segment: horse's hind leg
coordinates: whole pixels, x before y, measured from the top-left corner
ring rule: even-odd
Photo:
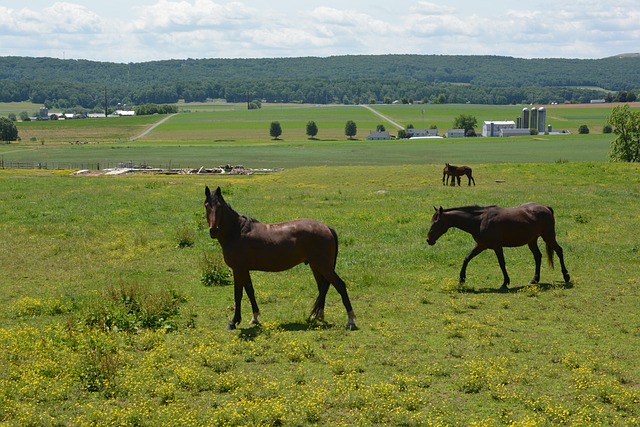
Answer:
[[[542,254],[537,244],[537,240],[532,241],[528,245],[530,249],[533,254],[535,262],[535,273],[532,279],[528,284],[535,284],[539,283],[540,277],[541,262],[542,258]]]
[[[561,269],[565,283],[570,283],[570,276],[564,262],[563,250],[554,238],[546,241],[547,247],[547,254],[552,263],[553,250],[557,255],[561,265]]]
[[[324,321],[324,309],[325,305],[326,297],[330,284],[328,280],[319,272],[312,268],[313,275],[317,283],[319,293],[311,313],[311,319],[320,322]]]
[[[555,235],[555,229],[552,229],[551,231],[542,236],[546,244],[547,259],[548,259],[550,265],[553,267],[553,251],[557,254],[561,265],[561,269],[565,283],[570,283],[570,276],[564,262],[563,250],[556,240]]]
[[[321,275],[325,278],[336,288],[342,299],[343,304],[347,312],[348,318],[347,329],[352,330],[358,329],[355,323],[355,314],[352,307],[348,294],[345,283],[338,275],[334,270],[324,272],[326,273]]]

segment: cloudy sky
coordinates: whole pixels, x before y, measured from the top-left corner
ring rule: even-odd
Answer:
[[[0,0],[0,56],[48,57],[116,62],[141,62],[164,59],[203,58],[251,58],[350,55],[359,54],[485,54],[532,58],[600,58],[623,53],[640,52],[640,2],[636,0],[617,0],[613,2],[598,0],[520,0],[495,0],[484,2],[473,0],[429,1],[402,0],[158,0],[50,1],[46,0],[12,1]]]

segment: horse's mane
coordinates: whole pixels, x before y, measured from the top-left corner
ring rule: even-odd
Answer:
[[[463,211],[463,212],[475,215],[483,213],[486,209],[496,207],[496,205],[483,206],[475,205],[467,205],[469,206],[464,206],[451,208],[443,209],[444,212],[457,211]]]

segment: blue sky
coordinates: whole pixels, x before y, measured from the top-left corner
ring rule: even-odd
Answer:
[[[256,0],[108,0],[97,2],[30,0],[26,2],[0,0],[0,56],[48,57],[116,62],[140,62],[165,59],[201,58],[249,58],[319,56],[370,54],[443,54],[500,55],[524,58],[598,58],[640,51],[640,3],[636,0],[618,0],[609,4],[600,0],[502,1],[453,0],[445,2],[405,0],[384,1],[380,0]]]

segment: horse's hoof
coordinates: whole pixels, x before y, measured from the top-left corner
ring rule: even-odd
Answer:
[[[565,283],[569,283],[570,281],[570,276],[568,273],[564,275],[564,277]]]
[[[346,329],[346,330],[353,331],[358,329],[355,323],[350,322],[350,323],[347,324]]]
[[[236,328],[236,327],[235,323],[229,323],[225,328],[225,330],[235,330]]]
[[[539,281],[535,279],[533,279],[529,281],[529,285],[534,285],[539,283]]]
[[[248,323],[251,325],[260,325],[260,322],[256,319],[252,320]]]
[[[508,286],[505,284],[503,284],[499,289],[500,291],[505,292],[509,290]]]

